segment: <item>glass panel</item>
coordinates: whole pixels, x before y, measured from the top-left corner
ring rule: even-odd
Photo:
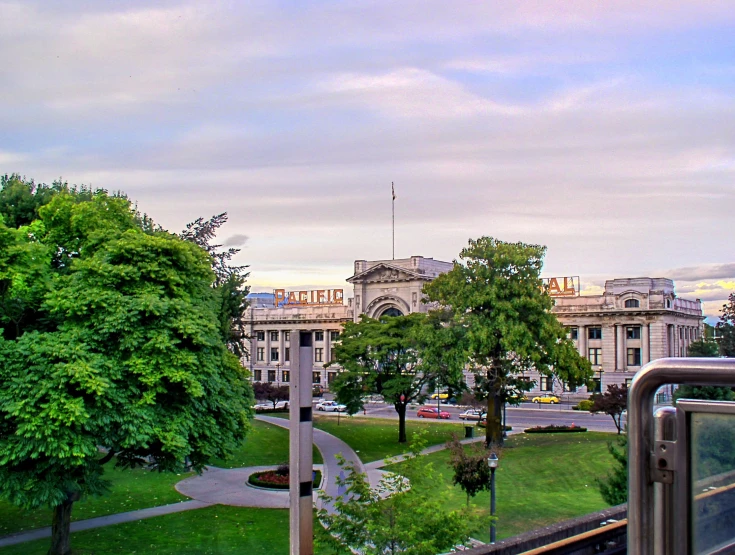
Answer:
[[[692,553],[732,553],[732,549],[721,550],[726,547],[735,545],[735,415],[700,413],[695,412],[690,415],[690,481]]]

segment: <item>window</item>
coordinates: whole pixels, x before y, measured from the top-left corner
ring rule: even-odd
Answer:
[[[284,352],[284,362],[290,362],[290,349],[289,347],[285,347]]]
[[[328,372],[328,376],[327,374],[328,380],[328,384],[332,384],[334,380],[337,376],[337,372]]]
[[[627,362],[628,366],[641,366],[641,348],[627,348]]]
[[[273,341],[278,341],[279,337],[279,332],[277,331],[270,331],[270,340]]]
[[[267,375],[268,373],[268,382],[275,382],[276,380],[276,371],[274,370],[268,370]]]
[[[278,361],[279,359],[279,351],[277,347],[273,347],[275,348],[271,348],[270,356],[270,360],[273,361]]]
[[[290,371],[284,370],[282,373],[282,381],[286,383],[288,383],[290,380]]]
[[[315,348],[314,351],[314,357],[315,362],[323,362],[323,348]]]
[[[312,373],[313,377],[313,384],[320,384],[321,382],[321,372],[314,372]]]
[[[602,363],[601,348],[589,348],[588,350],[589,360],[592,365],[599,365]]]
[[[336,359],[335,351],[334,350],[330,350],[330,362],[334,362]]]
[[[594,340],[597,339],[602,339],[602,328],[600,327],[589,327],[588,330],[588,339]]]
[[[635,299],[627,299],[624,304],[625,308],[636,308],[640,307],[640,303],[639,300]]]
[[[263,347],[258,347],[257,350],[257,361],[264,361],[264,354],[265,348]]]
[[[553,383],[552,378],[548,376],[541,376],[540,389],[541,391],[548,392],[552,391],[552,387]]]
[[[257,370],[257,369],[253,371],[253,377],[254,381],[259,382],[262,380],[262,374],[261,370]]]
[[[256,337],[257,341],[264,341],[265,339],[265,332],[263,331],[257,331],[256,333]]]
[[[632,378],[626,378],[625,383],[626,388],[628,388],[630,387],[632,382]]]
[[[340,340],[339,339],[340,331],[331,331],[330,334],[330,338],[332,342]]]
[[[627,334],[627,339],[640,339],[641,335],[641,327],[639,326],[632,326],[626,328]]]
[[[290,333],[289,331],[285,331],[283,332],[284,336],[284,341],[290,341]]]
[[[324,332],[322,331],[315,331],[314,334],[314,341],[319,342],[324,341]]]
[[[569,329],[569,336],[571,340],[578,340],[578,329],[577,327],[573,327]]]
[[[671,308],[671,300],[667,299],[666,302],[666,307],[667,309]]]

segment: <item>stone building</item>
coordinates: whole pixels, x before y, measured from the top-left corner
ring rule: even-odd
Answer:
[[[290,334],[293,330],[312,331],[314,359],[313,382],[328,386],[340,370],[337,366],[327,366],[332,359],[333,347],[345,322],[358,320],[362,313],[374,318],[386,315],[398,315],[428,311],[427,305],[421,302],[423,284],[451,269],[453,264],[417,256],[405,259],[372,261],[358,260],[354,262],[354,274],[346,281],[354,287],[354,297],[345,300],[342,290],[290,291],[278,290],[272,294],[254,294],[244,317],[250,322],[250,357],[245,363],[250,369],[254,381],[266,381],[278,384],[288,383],[290,378]],[[686,356],[688,344],[702,336],[702,303],[676,297],[673,280],[662,278],[631,278],[607,280],[603,295],[578,296],[579,287],[567,289],[567,278],[563,278],[563,289],[554,280],[550,289],[555,296],[554,313],[567,328],[580,353],[591,361],[597,383],[595,389],[604,388],[610,383],[622,384],[630,381],[641,366],[654,359],[669,356]],[[532,372],[528,376],[537,383],[532,393],[548,391],[563,393],[564,385]],[[574,393],[587,395],[587,389],[583,387]]]

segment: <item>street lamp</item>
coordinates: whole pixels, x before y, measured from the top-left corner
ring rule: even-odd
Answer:
[[[491,505],[490,509],[492,518],[490,528],[490,543],[494,544],[496,540],[496,526],[494,517],[495,517],[496,506],[495,485],[495,471],[498,466],[499,460],[496,454],[493,451],[487,459],[491,474],[490,491],[491,489]]]
[[[603,392],[602,381],[602,375],[604,371],[601,367],[597,372],[598,372],[599,376],[599,389],[598,393],[602,393]]]
[[[280,363],[277,363],[276,366],[276,382],[282,382],[282,375],[280,381],[279,378]]]

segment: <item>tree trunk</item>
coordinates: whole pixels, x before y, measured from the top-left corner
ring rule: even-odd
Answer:
[[[489,447],[493,444],[503,444],[502,415],[502,405],[499,388],[498,381],[492,368],[488,370],[488,390],[487,409],[486,446]]]
[[[395,406],[399,419],[399,443],[407,443],[406,428],[406,402],[402,403],[398,402]]]
[[[47,555],[67,555],[71,554],[70,541],[70,523],[73,503],[80,498],[78,493],[70,493],[65,501],[53,508],[51,546]]]

